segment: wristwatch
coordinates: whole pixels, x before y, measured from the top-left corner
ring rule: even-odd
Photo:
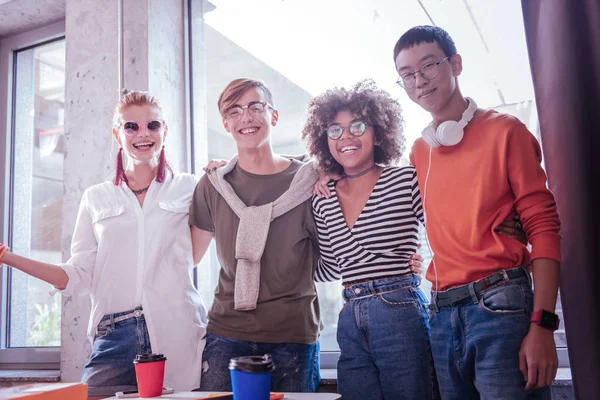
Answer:
[[[536,323],[539,326],[552,331],[556,331],[559,327],[560,321],[559,317],[554,313],[544,310],[537,310],[532,312],[530,322]]]

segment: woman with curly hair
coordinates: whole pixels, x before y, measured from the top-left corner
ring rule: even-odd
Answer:
[[[308,118],[302,133],[311,154],[316,157],[321,168],[328,174],[341,174],[341,180],[329,183],[330,198],[314,196],[312,205],[318,233],[321,256],[317,273],[317,281],[342,280],[345,304],[339,316],[337,337],[341,352],[338,364],[338,389],[344,399],[432,399],[437,391],[429,341],[429,329],[425,295],[419,287],[420,279],[411,271],[410,257],[419,247],[419,222],[423,223],[423,215],[415,168],[391,166],[400,158],[404,149],[403,122],[400,104],[386,92],[378,88],[372,80],[364,80],[349,89],[334,88],[312,99],[308,107]]]

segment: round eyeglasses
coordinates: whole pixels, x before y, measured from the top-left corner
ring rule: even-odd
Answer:
[[[341,138],[346,127],[336,123],[328,127],[326,131],[327,135],[330,139],[337,140]],[[348,127],[351,134],[355,137],[359,137],[363,135],[366,130],[367,124],[363,121],[353,121]]]
[[[265,102],[254,101],[244,106],[238,105],[237,104],[227,109],[225,112],[226,117],[230,119],[239,119],[243,115],[244,109],[248,108],[247,109],[250,114],[255,116],[260,115],[265,112],[267,107],[274,109],[269,103]]]
[[[137,135],[143,125],[145,124],[149,132],[156,133],[160,132],[164,126],[164,122],[159,120],[152,120],[145,123],[139,121],[135,121],[125,121],[122,123],[123,131],[129,136],[133,136]]]
[[[453,56],[449,56],[445,58],[438,62],[431,62],[427,63],[421,67],[418,71],[411,73],[405,73],[400,76],[396,83],[405,89],[412,89],[416,84],[416,75],[419,74],[425,79],[430,80],[436,78],[439,73],[439,65]]]

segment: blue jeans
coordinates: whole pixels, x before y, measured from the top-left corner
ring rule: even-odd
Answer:
[[[228,368],[230,359],[235,357],[271,354],[275,365],[272,377],[272,391],[281,392],[316,392],[320,382],[319,359],[319,342],[312,344],[278,343],[271,343],[240,341],[209,333],[206,336],[206,343],[202,359],[202,373],[200,387],[200,391],[232,391],[231,385],[230,372]]]
[[[357,284],[343,290],[343,295],[346,302],[339,316],[337,338],[341,352],[338,364],[338,390],[344,400],[361,399],[413,399],[424,400],[437,398],[437,389],[429,340],[429,328],[427,320],[426,297],[419,287],[419,279],[412,274],[399,277],[385,278]]]
[[[89,361],[84,367],[82,373],[82,382],[87,383],[89,394],[97,396],[112,395],[118,391],[137,390],[137,384],[133,361],[137,354],[148,353],[152,352],[145,319],[143,315],[132,317],[112,324],[110,315],[105,315],[99,323]],[[134,312],[133,310],[120,313],[112,314],[113,319]]]
[[[533,304],[533,294],[529,276],[499,283],[484,290],[473,299],[469,298],[452,306],[439,308],[439,312],[431,311],[430,321],[431,329],[431,342],[441,395],[444,400],[484,399],[489,400],[550,399],[550,387],[528,393],[524,392],[525,382],[519,368],[519,359],[518,355],[522,341],[528,332]]]

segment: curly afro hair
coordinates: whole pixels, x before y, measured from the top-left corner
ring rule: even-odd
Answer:
[[[375,142],[375,163],[381,165],[390,165],[399,159],[405,150],[404,123],[401,107],[398,101],[387,92],[377,87],[373,80],[367,79],[359,82],[349,89],[335,87],[318,96],[314,97],[309,103],[307,120],[302,132],[302,137],[307,143],[310,155],[317,158],[320,168],[327,173],[342,174],[344,169],[334,158],[330,152],[326,130],[339,112],[345,110],[363,119],[374,128]]]

